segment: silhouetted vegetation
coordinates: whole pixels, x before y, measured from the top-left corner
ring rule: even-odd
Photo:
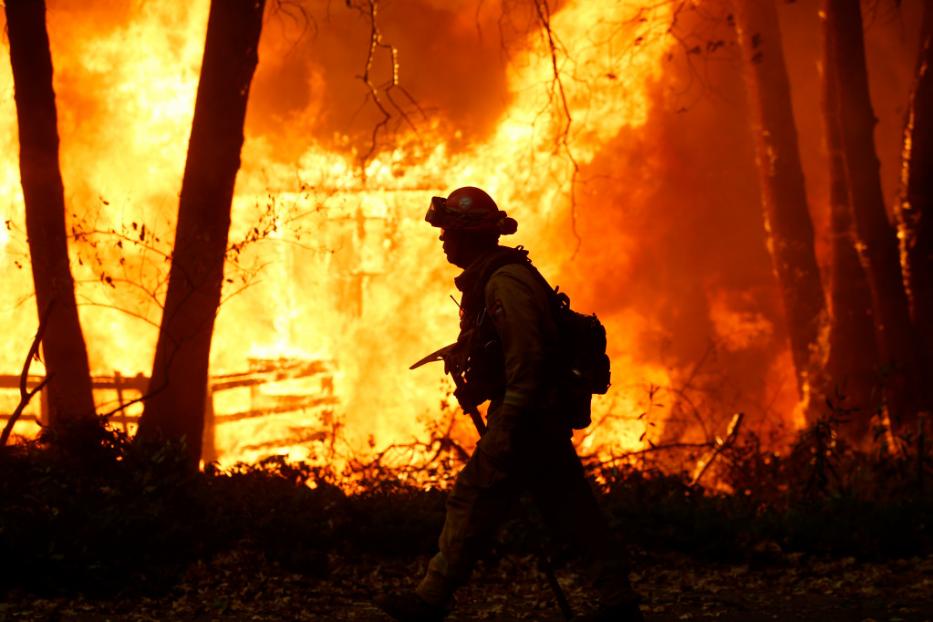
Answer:
[[[337,486],[332,471],[275,457],[226,470],[191,471],[182,446],[144,447],[129,441],[122,433],[84,424],[80,430],[68,430],[69,443],[33,443],[4,448],[0,455],[0,505],[1,585],[41,592],[90,592],[157,591],[171,587],[192,563],[232,551],[250,551],[292,572],[317,578],[329,573],[329,554],[383,559],[415,557],[431,553],[443,518],[444,491],[423,489],[398,480],[388,468],[368,477],[359,493],[348,495]],[[917,439],[906,439],[896,453],[879,442],[874,454],[856,453],[836,444],[830,421],[804,432],[788,456],[763,452],[752,435],[722,453],[715,468],[718,491],[689,485],[688,474],[666,474],[655,468],[597,465],[592,471],[615,528],[638,550],[684,552],[707,559],[770,562],[794,552],[851,556],[874,559],[925,554],[933,550],[929,518],[933,513],[933,495],[923,480],[928,465],[918,452]],[[491,559],[527,552],[538,536],[516,514],[501,535]]]
[[[928,517],[933,509],[933,496],[917,476],[918,457],[910,452],[866,454],[852,451],[834,442],[831,430],[821,430],[819,425],[803,434],[786,457],[762,451],[753,436],[745,437],[742,443],[724,452],[719,471],[721,485],[730,492],[720,492],[689,486],[685,477],[625,468],[599,471],[607,482],[604,498],[619,529],[642,547],[673,549],[720,559],[766,560],[779,558],[783,553],[796,552],[878,558],[915,555],[930,551],[933,544]]]

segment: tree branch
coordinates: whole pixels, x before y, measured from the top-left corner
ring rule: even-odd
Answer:
[[[368,91],[367,99],[372,100],[382,117],[372,129],[370,145],[360,160],[364,168],[366,163],[374,154],[378,148],[378,135],[394,117],[393,112],[417,134],[418,130],[408,113],[392,95],[393,89],[398,89],[414,108],[424,117],[426,116],[424,111],[408,91],[400,85],[399,70],[398,49],[393,45],[385,42],[378,22],[379,0],[365,0],[365,6],[359,7],[348,0],[347,5],[365,15],[369,21],[370,27],[369,47],[362,74],[357,77],[365,84]],[[383,83],[378,85],[374,82],[373,69],[377,53],[381,50],[388,52],[391,71],[391,77]]]
[[[564,119],[563,125],[558,135],[558,140],[561,147],[566,154],[572,168],[569,198],[570,204],[571,231],[576,243],[572,257],[574,257],[579,250],[582,240],[577,230],[576,219],[576,188],[580,169],[579,164],[572,151],[569,140],[570,131],[573,120],[560,72],[558,64],[558,43],[551,27],[551,15],[548,0],[534,0],[534,6],[537,18],[546,36],[552,71],[552,90],[556,89],[559,96]]]
[[[734,443],[738,436],[740,427],[745,415],[740,412],[734,415],[727,429],[727,434],[725,439],[717,439],[715,445],[709,454],[698,463],[696,471],[690,483],[691,487],[696,486],[707,471],[714,461],[723,451]]]
[[[49,317],[54,304],[54,299],[52,299],[41,316],[39,325],[23,366],[20,377],[20,401],[15,410],[11,415],[0,436],[0,447],[5,446],[17,421],[35,394],[42,390],[51,378],[51,374],[42,379],[32,390],[27,390],[29,370],[33,359],[37,354],[42,338],[47,326]]]

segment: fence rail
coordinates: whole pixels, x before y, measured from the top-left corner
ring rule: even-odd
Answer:
[[[250,369],[245,372],[210,376],[208,383],[205,416],[204,447],[202,451],[205,461],[213,460],[217,454],[214,444],[214,427],[221,424],[277,414],[336,405],[337,399],[333,393],[333,363],[322,360],[269,359],[250,361]],[[129,432],[129,424],[137,422],[139,415],[127,412],[124,406],[131,400],[126,393],[144,395],[148,388],[150,378],[141,374],[127,377],[116,372],[108,376],[92,376],[93,391],[115,391],[119,409],[110,420],[121,426],[125,432]],[[266,385],[314,377],[320,375],[320,391],[309,394],[287,394],[259,399],[259,387]],[[239,388],[250,388],[250,405],[248,409],[230,413],[215,413],[213,394]],[[48,420],[48,405],[45,388],[39,394],[39,415],[24,413],[18,421],[30,421],[45,424]],[[0,375],[0,390],[19,390],[20,375]],[[44,375],[28,375],[27,389],[33,388],[44,380]],[[0,423],[8,420],[12,413],[0,413]]]

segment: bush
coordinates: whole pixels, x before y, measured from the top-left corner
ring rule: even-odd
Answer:
[[[719,458],[717,492],[690,485],[686,474],[665,474],[659,471],[640,471],[630,466],[595,469],[603,486],[604,500],[616,526],[630,541],[649,548],[666,548],[720,558],[755,557],[790,551],[875,558],[921,554],[933,550],[933,535],[929,517],[933,515],[933,494],[922,480],[923,461],[906,449],[895,456],[884,452],[870,454],[854,451],[835,441],[821,438],[819,428],[804,432],[786,456],[762,451],[755,436],[747,436],[742,443],[723,452]]]
[[[191,470],[181,446],[139,447],[118,432],[91,426],[48,444],[32,443],[0,449],[0,505],[0,580],[5,588],[19,586],[38,591],[80,590],[93,592],[132,589],[159,590],[172,586],[191,563],[234,549],[251,549],[292,571],[316,576],[327,572],[328,555],[412,556],[433,553],[444,516],[444,492],[408,485],[389,469],[376,469],[360,480],[356,494],[343,493],[331,471],[277,457],[227,470]],[[721,453],[716,464],[717,491],[690,485],[686,474],[597,464],[594,481],[614,527],[630,544],[649,549],[679,550],[713,558],[767,559],[789,551],[876,557],[923,554],[933,550],[929,521],[933,513],[933,497],[923,483],[916,456],[854,453],[805,434],[786,457],[762,451],[753,436]],[[534,549],[527,526],[513,521],[500,539],[496,555]]]

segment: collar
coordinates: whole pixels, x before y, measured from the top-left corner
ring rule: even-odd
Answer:
[[[456,277],[454,278],[454,282],[457,288],[462,292],[466,292],[473,288],[477,278],[483,273],[483,268],[488,262],[493,255],[498,253],[499,249],[504,247],[497,247],[487,252],[480,255]]]
[[[454,280],[456,286],[463,294],[461,305],[462,310],[482,308],[483,288],[494,271],[507,264],[528,262],[528,251],[520,247],[516,248],[502,246],[498,246],[479,256],[458,276]]]

